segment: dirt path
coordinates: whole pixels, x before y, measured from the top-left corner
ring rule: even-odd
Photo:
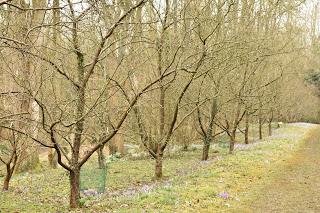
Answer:
[[[265,213],[270,212],[275,213],[279,212],[310,213],[316,213],[320,212],[320,138],[318,137],[306,141],[304,146],[291,158],[281,166],[277,168],[276,175],[273,176],[271,181],[266,184],[257,194],[256,199],[249,204],[246,204],[246,208],[242,210],[239,209],[238,212],[250,212]]]

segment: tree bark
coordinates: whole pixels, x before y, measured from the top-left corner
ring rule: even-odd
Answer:
[[[271,109],[271,115],[268,121],[268,129],[269,131],[268,132],[269,136],[272,136],[272,123],[274,115],[273,109]]]
[[[262,130],[263,123],[262,110],[263,105],[262,104],[261,100],[259,100],[259,104],[258,119],[258,123],[259,139],[261,140],[263,139]]]
[[[230,138],[229,153],[230,154],[232,154],[234,150],[235,141],[236,135],[235,137],[236,131],[237,130],[233,130],[231,133]]]
[[[164,133],[165,123],[165,90],[163,86],[161,86],[160,91],[160,100],[159,98],[160,109],[159,114],[160,124],[159,128],[160,126],[159,132],[160,130],[160,137],[162,137]]]
[[[11,155],[11,157],[8,163],[5,163],[6,167],[6,175],[4,179],[3,187],[3,191],[7,191],[9,188],[9,184],[14,171],[17,165],[18,160],[17,149],[16,151],[15,137],[13,145],[14,143],[13,151]],[[4,162],[3,160],[0,161]],[[12,167],[11,165],[12,163]]]
[[[48,155],[49,166],[54,169],[58,168],[57,167],[57,163],[58,165],[57,160],[57,155],[55,150],[54,149],[50,149]]]
[[[189,145],[188,143],[183,143],[183,149],[181,150],[185,151],[188,151]]]
[[[71,171],[70,172],[70,207],[73,208],[79,208],[80,206],[79,199],[80,201],[80,170],[81,169],[77,168]]]
[[[245,144],[249,144],[249,116],[248,112],[246,112],[245,127],[244,135],[245,139]]]
[[[262,128],[263,124],[262,123],[262,119],[259,118],[259,139],[262,140],[263,138],[262,132]]]
[[[272,123],[270,120],[268,123],[268,132],[269,136],[272,136]]]
[[[206,141],[204,143],[202,157],[202,161],[204,161],[208,160],[209,151],[210,147],[210,142]]]
[[[162,171],[163,160],[162,157],[163,157],[162,154],[157,154],[157,156],[155,160],[156,160],[155,163],[155,179],[157,180],[161,179],[163,174]]]
[[[211,142],[212,142],[213,138],[212,134],[213,134],[215,130],[214,129],[214,122],[217,112],[218,114],[217,102],[217,98],[214,98],[212,102],[211,107],[210,122],[208,128],[206,132],[202,132],[204,133],[203,137],[204,137],[203,143],[204,141],[203,149],[202,160],[204,161],[208,160],[208,156]],[[199,122],[201,123],[201,121]],[[201,125],[203,124],[199,124]]]
[[[9,187],[9,185],[12,175],[13,172],[11,168],[10,169],[10,164],[8,165],[6,165],[6,175],[4,179],[3,187],[3,191],[8,191]]]
[[[106,165],[105,164],[105,157],[103,151],[104,146],[101,146],[98,150],[98,159],[99,169],[104,169]]]
[[[9,187],[10,178],[6,175],[5,179],[4,180],[3,187],[3,191],[8,191]]]

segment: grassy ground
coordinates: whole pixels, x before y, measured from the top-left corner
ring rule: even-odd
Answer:
[[[286,212],[310,212],[308,213],[316,212],[320,212],[320,195],[319,191],[320,187],[320,166],[319,168],[320,157],[319,153],[320,149],[320,132],[318,128],[310,132],[305,141],[304,145],[293,155],[289,159],[285,160],[275,169],[273,169],[273,173],[270,178],[269,178],[257,185],[251,194],[253,196],[248,196],[247,199],[235,212],[253,212],[257,213]]]
[[[113,162],[109,167],[107,179],[107,193],[97,196],[83,198],[84,207],[77,212],[212,212],[228,212],[241,208],[249,211],[246,206],[255,200],[261,185],[265,185],[274,174],[279,165],[283,165],[283,160],[289,159],[291,155],[303,145],[303,138],[310,134],[309,128],[298,126],[290,125],[277,130],[276,136],[247,146],[243,145],[239,146],[233,155],[226,155],[227,148],[215,147],[219,152],[212,155],[208,162],[199,162],[201,154],[200,150],[189,152],[182,152],[177,155],[165,160],[164,167],[165,179],[161,182],[154,183],[152,179],[153,173],[153,162],[149,160],[121,161]],[[0,192],[0,209],[4,212],[68,212],[68,175],[62,170],[58,169],[32,174],[25,174],[17,176],[13,179],[11,188],[9,192]]]

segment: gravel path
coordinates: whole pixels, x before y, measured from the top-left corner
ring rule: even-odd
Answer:
[[[258,194],[256,199],[250,203],[246,204],[247,207],[243,210],[239,209],[238,212],[273,213],[290,213],[288,212],[297,213],[316,213],[320,212],[320,143],[320,139],[317,137],[312,140],[308,140],[303,147],[280,167],[277,170],[276,174],[270,182],[265,186],[262,189]],[[302,123],[290,124],[302,127],[310,128],[315,126]],[[320,131],[318,129],[310,131]]]

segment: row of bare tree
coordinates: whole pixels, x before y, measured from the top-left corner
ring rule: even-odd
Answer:
[[[70,207],[79,207],[79,185],[81,168],[97,151],[101,155],[103,147],[120,134],[139,142],[155,161],[155,178],[161,178],[163,158],[167,147],[173,139],[192,132],[200,135],[203,141],[203,160],[208,160],[210,144],[218,134],[225,133],[230,137],[230,154],[234,151],[236,132],[241,128],[248,144],[249,126],[257,120],[261,129],[263,123],[268,122],[271,135],[271,122],[278,120],[289,119],[292,100],[288,89],[301,83],[295,74],[309,66],[306,58],[309,32],[300,19],[305,1],[290,0],[286,1],[262,0],[114,0],[52,0],[1,0],[0,5],[0,29],[1,109],[1,145],[5,144],[0,152],[0,159],[7,167],[6,190],[20,155],[24,162],[37,162],[37,152],[40,146],[49,148],[51,165],[56,155],[58,164],[70,174]],[[309,92],[296,92],[293,97],[303,98]],[[300,111],[294,111],[297,118],[304,113]]]

